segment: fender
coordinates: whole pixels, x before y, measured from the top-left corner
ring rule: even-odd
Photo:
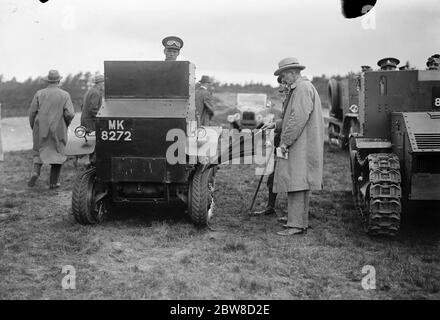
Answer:
[[[70,136],[66,146],[65,151],[66,156],[74,156],[87,155],[93,153],[95,149],[96,141],[96,136],[92,135],[87,135],[87,140],[84,138],[79,138],[74,135]]]

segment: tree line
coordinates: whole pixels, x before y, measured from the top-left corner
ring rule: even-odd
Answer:
[[[1,117],[9,117],[26,116],[34,94],[39,90],[46,87],[47,83],[40,76],[34,79],[30,78],[22,82],[17,81],[15,77],[10,80],[5,80],[2,74],[0,76],[0,89]],[[70,74],[61,81],[61,88],[69,92],[76,111],[80,111],[84,95],[91,83],[94,74],[87,72],[81,72],[74,75]],[[215,81],[213,84],[214,92],[257,93],[266,93],[269,97],[278,95],[277,89],[267,84],[250,82],[244,84],[222,83]],[[328,79],[324,74],[320,77],[314,77],[312,81],[319,93],[324,106],[327,102],[327,87]]]

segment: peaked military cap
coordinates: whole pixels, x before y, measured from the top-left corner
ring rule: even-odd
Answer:
[[[426,65],[429,68],[437,66],[440,64],[440,54],[435,54],[428,58]]]
[[[384,58],[378,61],[378,66],[382,68],[389,66],[396,68],[397,68],[397,66],[400,62],[401,61],[395,58],[389,57],[388,58]]]
[[[363,72],[366,71],[370,71],[373,69],[369,66],[367,65],[363,65],[362,64],[361,69]]]
[[[162,43],[166,49],[175,49],[180,50],[183,46],[183,40],[178,37],[174,36],[168,36],[162,40]]]

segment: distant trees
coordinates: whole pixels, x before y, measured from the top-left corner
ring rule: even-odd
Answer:
[[[18,82],[15,77],[8,81],[5,81],[3,75],[0,75],[0,102],[2,105],[2,117],[6,117],[23,116],[27,115],[28,109],[34,95],[38,90],[46,87],[47,83],[40,77],[34,79],[30,78],[22,82]],[[81,106],[82,100],[92,76],[90,72],[83,73],[81,72],[75,75],[70,74],[61,81],[61,88],[69,92],[76,111],[79,111]]]
[[[4,76],[0,74],[0,102],[2,105],[2,117],[26,116],[31,102],[34,95],[38,90],[46,87],[47,83],[40,77],[34,79],[30,78],[22,82],[18,82],[15,77],[5,82]],[[93,74],[89,72],[81,72],[74,75],[72,74],[67,75],[61,82],[61,88],[69,92],[76,111],[80,111],[81,106],[84,95],[90,85]],[[244,84],[222,83],[214,80],[213,87],[215,92],[253,93],[266,93],[270,99],[279,97],[278,89],[269,85],[258,82],[249,82]],[[327,104],[327,93],[328,77],[322,75],[319,77],[313,77],[312,82],[318,91],[324,106]],[[342,78],[340,75],[335,78]]]

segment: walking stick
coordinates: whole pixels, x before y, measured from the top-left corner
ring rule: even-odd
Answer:
[[[262,181],[264,177],[264,176],[263,174],[259,180],[259,182],[253,197],[251,205],[249,209],[249,212],[251,212],[253,208],[255,201],[261,185]]]
[[[259,180],[257,187],[252,200],[249,210],[249,212],[251,212],[255,203],[256,198],[258,193],[263,179],[266,173],[268,165],[266,164],[265,168],[261,177]],[[274,147],[272,143],[270,153],[269,152],[270,156],[272,156],[273,148]]]

